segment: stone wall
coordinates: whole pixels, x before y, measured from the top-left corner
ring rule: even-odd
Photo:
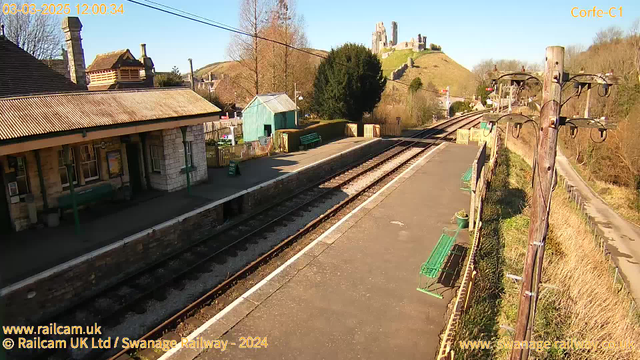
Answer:
[[[41,321],[110,286],[156,261],[188,246],[212,236],[223,222],[233,221],[240,215],[247,214],[257,209],[291,195],[291,189],[300,189],[320,180],[352,163],[378,152],[391,145],[391,141],[375,140],[340,154],[335,155],[297,172],[288,174],[190,212],[85,255],[0,290],[0,302],[4,303],[5,323],[12,323],[28,317],[31,321]]]
[[[184,146],[183,141],[182,134],[180,129],[162,130],[163,147],[164,151],[164,175],[166,182],[166,188],[161,188],[162,190],[173,191],[181,189],[186,187],[185,160]],[[206,150],[204,136],[203,125],[189,126],[187,131],[186,140],[190,142],[192,147],[192,166],[190,176],[190,182],[192,184],[206,180],[208,175],[207,169]]]
[[[390,80],[392,81],[400,79],[408,68],[408,67],[407,63],[404,63],[404,64],[395,70],[390,74]]]

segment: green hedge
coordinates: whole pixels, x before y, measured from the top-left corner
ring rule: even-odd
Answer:
[[[289,129],[277,130],[274,139],[276,149],[281,149],[282,134],[287,134],[288,138],[288,152],[293,152],[299,150],[300,141],[300,137],[314,132],[321,136],[323,143],[338,138],[343,137],[345,133],[345,125],[350,122],[346,120],[340,120],[338,121],[322,122],[307,127],[303,129]]]

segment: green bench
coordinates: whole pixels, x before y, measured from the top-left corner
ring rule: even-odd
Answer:
[[[85,189],[79,189],[75,191],[76,202],[77,206],[84,205],[104,199],[112,199],[114,192],[112,185],[109,183],[108,183]],[[71,194],[66,194],[58,198],[58,207],[62,209],[69,209],[73,207],[72,201]]]
[[[470,185],[472,174],[473,167],[471,167],[464,173],[463,173],[460,180],[461,180],[461,190],[467,191],[471,191],[471,185]]]
[[[314,132],[309,134],[301,136],[300,138],[300,142],[301,146],[306,147],[309,145],[315,144],[316,143],[320,144],[322,140],[320,136],[316,133]]]
[[[447,270],[443,269],[445,261],[451,252],[460,228],[452,229],[447,229],[445,228],[437,243],[426,262],[422,264],[419,274],[419,282],[417,290],[442,299],[442,295],[429,290],[432,285],[436,283],[440,273]],[[422,285],[424,277],[426,278],[425,285]]]

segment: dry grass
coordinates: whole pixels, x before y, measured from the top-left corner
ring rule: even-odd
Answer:
[[[406,49],[392,52],[387,58],[381,59],[383,72],[383,75],[388,77],[391,72],[395,70],[403,64],[407,62],[408,58],[410,57],[414,59],[414,61],[418,58],[430,52],[430,50],[426,50],[419,52],[415,52],[410,49]]]
[[[450,91],[452,96],[473,96],[477,85],[477,79],[470,71],[443,53],[431,53],[420,57],[415,60],[415,67],[407,70],[403,76],[401,81],[409,83],[414,77],[420,77],[424,84],[433,83],[437,89],[444,89],[450,85]]]
[[[413,52],[409,49],[396,52],[387,58],[382,60],[383,68],[383,74],[387,76],[405,62],[409,56],[414,57],[414,68],[408,69],[400,80],[404,83],[408,83],[416,77],[420,77],[425,86],[431,82],[438,89],[445,89],[448,85],[453,96],[469,96],[473,95],[477,84],[477,80],[473,74],[467,69],[453,60],[444,53],[427,51],[417,52]],[[393,87],[392,83],[388,82],[387,87]],[[401,88],[401,91],[406,91],[406,86]]]
[[[629,341],[635,343],[635,348],[594,349],[574,350],[567,352],[557,350],[531,354],[543,359],[640,359],[640,327],[637,321],[629,316],[629,299],[614,284],[608,263],[598,246],[593,241],[593,237],[585,223],[583,217],[569,200],[565,191],[559,187],[554,193],[550,218],[550,227],[543,278],[544,283],[556,285],[560,290],[548,290],[539,302],[534,339],[556,341],[571,339],[582,341]],[[521,275],[527,240],[528,217],[526,208],[522,214],[503,221],[500,229],[505,239],[505,271]],[[505,277],[505,293],[498,323],[511,326],[515,324],[519,287]],[[512,186],[530,191],[530,169],[522,158],[513,154],[511,160],[510,178]],[[523,146],[522,142],[509,138],[509,146],[527,158],[531,158],[530,146]],[[501,351],[497,358],[508,359],[509,351]],[[511,334],[501,330],[500,338],[510,338]]]
[[[587,168],[576,163],[574,158],[569,158],[570,162],[574,168],[595,192],[616,212],[627,220],[635,224],[640,226],[640,211],[637,194],[633,189],[626,187],[599,180],[594,178]]]

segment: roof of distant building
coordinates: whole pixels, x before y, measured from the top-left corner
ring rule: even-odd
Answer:
[[[274,93],[272,94],[266,94],[256,95],[253,100],[250,101],[244,109],[243,111],[249,108],[254,103],[256,99],[259,99],[269,110],[275,114],[285,112],[292,111],[296,110],[296,106],[293,100],[285,93]]]
[[[64,76],[68,78],[69,74],[68,69],[68,65],[65,59],[44,59],[40,61],[43,63],[53,70]]]
[[[86,71],[88,72],[104,70],[115,69],[122,67],[138,67],[143,68],[144,64],[135,58],[128,48],[103,54],[99,54],[87,68]]]
[[[74,83],[61,74],[50,68],[42,62],[20,48],[4,36],[0,36],[0,76],[0,97],[30,94],[48,92],[56,92],[85,90],[87,89]]]
[[[173,89],[161,89],[91,92],[82,92],[14,97],[0,99],[0,142],[26,137],[85,129],[113,126],[119,126],[152,120],[160,121],[193,116],[208,116],[222,111],[191,90],[182,88]]]

